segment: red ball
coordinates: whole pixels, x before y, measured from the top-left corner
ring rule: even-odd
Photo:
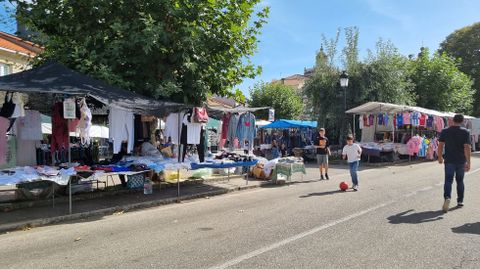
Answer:
[[[345,182],[341,182],[339,186],[342,191],[346,191],[349,187],[347,183]]]

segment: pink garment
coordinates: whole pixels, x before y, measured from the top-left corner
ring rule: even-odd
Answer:
[[[442,131],[445,127],[444,125],[444,121],[441,117],[437,116],[435,116],[434,119],[435,127],[437,132],[438,132]]]
[[[219,148],[221,151],[224,147],[226,143],[226,139],[221,139],[219,143]]]
[[[448,126],[453,126],[454,124],[453,119],[454,118],[450,117],[448,119]]]
[[[403,124],[405,125],[407,125],[411,124],[410,117],[410,113],[408,112],[404,112],[403,115]]]
[[[418,136],[413,136],[407,143],[407,149],[408,153],[410,156],[417,155],[420,150],[422,143],[422,138]]]
[[[6,134],[10,123],[9,119],[2,117],[0,117],[0,165],[2,165],[6,163],[7,155],[7,138]]]
[[[229,128],[230,114],[224,114],[222,118],[222,126],[221,139],[227,139],[228,131]],[[224,143],[221,147],[222,149],[223,147]]]

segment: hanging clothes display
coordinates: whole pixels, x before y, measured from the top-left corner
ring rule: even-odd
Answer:
[[[227,139],[229,127],[230,115],[229,113],[225,113],[222,118],[222,126],[221,135],[221,139]]]
[[[166,142],[168,142],[169,137],[170,138],[172,143],[176,145],[180,144],[179,137],[179,128],[180,128],[179,124],[182,124],[183,117],[184,116],[179,113],[172,113],[167,116],[165,123],[165,129],[164,134]]]
[[[84,145],[90,145],[91,141],[90,131],[92,124],[91,119],[92,121],[92,115],[91,111],[88,107],[85,98],[83,98],[80,102],[80,109],[81,117],[78,126],[80,133],[81,144]]]
[[[256,129],[255,125],[256,121],[255,116],[253,113],[247,112],[239,117],[239,119],[237,127],[237,136],[239,140],[241,148],[246,148],[246,140],[248,143],[248,148],[249,150],[253,148],[253,145],[254,139],[256,135]],[[284,141],[288,144],[289,141]]]
[[[7,130],[10,124],[10,122],[7,118],[0,116],[0,165],[2,165],[6,163],[7,157]]]
[[[237,129],[239,118],[240,116],[237,114],[232,114],[230,117],[228,127],[228,132],[227,139],[229,142],[229,148],[232,150],[234,147],[234,142],[235,138],[238,138],[237,133]]]
[[[121,150],[121,146],[123,141],[127,141],[127,153],[131,153],[133,149],[134,145],[134,116],[133,112],[114,107],[111,106],[109,116],[109,133],[110,139],[113,143],[113,153],[118,154]]]
[[[202,123],[191,122],[192,118],[189,113],[189,115],[184,115],[183,125],[184,123],[187,127],[187,144],[197,145],[200,144],[201,139]]]
[[[42,124],[41,116],[40,112],[32,110],[27,110],[24,117],[19,118],[16,123],[17,127],[17,135],[20,140],[37,140],[39,141],[43,139],[41,123]]]
[[[68,120],[64,119],[63,114],[63,102],[58,102],[54,104],[52,111],[52,131],[51,146],[51,150],[52,156],[58,151],[63,149],[68,151],[69,143],[69,137]]]

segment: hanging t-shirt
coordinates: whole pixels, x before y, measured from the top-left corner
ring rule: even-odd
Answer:
[[[384,118],[384,125],[387,126],[388,126],[390,122],[390,118],[388,114],[386,113],[385,112],[383,116]]]
[[[185,115],[183,121],[183,125],[184,123],[187,127],[187,144],[192,144],[196,145],[200,144],[201,135],[202,123],[193,123],[189,121],[188,120],[188,115]]]
[[[385,114],[381,113],[377,115],[378,123],[378,125],[385,125],[384,119],[384,115]]]
[[[445,125],[444,121],[442,117],[435,116],[434,118],[435,124],[435,128],[437,132],[438,132],[442,131],[445,127]]]
[[[113,143],[113,153],[118,154],[121,150],[122,142],[127,140],[127,153],[132,152],[134,145],[134,116],[133,112],[115,107],[111,107],[109,113],[109,135],[110,139]]]
[[[404,124],[403,119],[404,119],[402,114],[397,114],[397,125],[398,127],[402,127]]]
[[[171,140],[172,144],[178,145],[179,143],[179,119],[183,119],[183,115],[182,117],[179,113],[172,113],[170,114],[169,114],[167,118],[166,117],[164,136],[165,136],[165,142],[168,142],[169,137]]]
[[[411,115],[411,122],[412,126],[419,126],[420,124],[420,117],[418,112],[413,112],[409,115]]]
[[[362,116],[360,116],[359,121],[359,129],[363,129],[364,127],[364,121]]]
[[[411,117],[409,112],[403,112],[403,125],[409,125],[411,124],[411,120],[410,116]]]
[[[25,113],[25,117],[18,118],[16,122],[19,140],[37,140],[39,141],[43,139],[41,122],[42,124],[41,116],[40,112],[32,110],[26,110]]]
[[[372,114],[370,114],[368,119],[369,125],[370,126],[374,125],[375,116]]]
[[[433,127],[434,117],[430,115],[429,115],[426,121],[426,127],[431,128]]]
[[[419,120],[419,126],[424,127],[426,126],[427,115],[423,114],[421,114]]]
[[[369,127],[370,125],[369,124],[367,115],[363,115],[362,118],[364,125],[364,127]]]

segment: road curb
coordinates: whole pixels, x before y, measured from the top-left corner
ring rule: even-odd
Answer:
[[[232,192],[246,190],[261,187],[261,185],[247,185],[243,186],[238,186],[227,189],[216,190],[182,196],[178,199],[175,197],[145,202],[107,208],[68,215],[46,218],[25,221],[0,225],[0,233],[5,233],[13,231],[23,230],[35,227],[39,227],[69,221],[99,216],[105,216],[120,212],[126,212],[155,207],[158,206],[172,204],[182,201],[191,200],[226,194]]]

